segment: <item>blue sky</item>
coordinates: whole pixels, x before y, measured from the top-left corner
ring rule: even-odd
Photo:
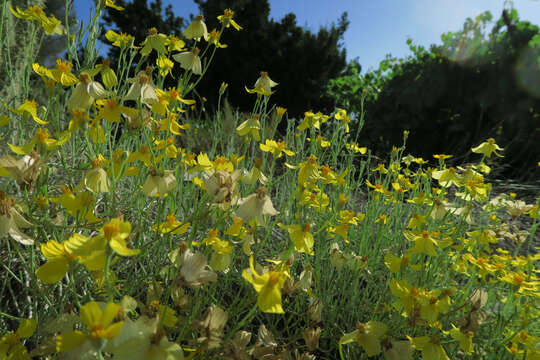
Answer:
[[[440,35],[446,32],[460,30],[467,17],[474,17],[484,11],[490,10],[496,21],[501,14],[505,1],[501,0],[332,0],[269,0],[271,11],[271,17],[278,21],[286,14],[291,12],[297,15],[297,23],[313,31],[337,21],[343,12],[347,10],[351,24],[343,37],[348,59],[358,58],[364,72],[370,68],[377,68],[379,63],[389,53],[399,58],[410,54],[406,41],[410,36],[415,44],[427,46],[440,43]],[[540,26],[540,0],[513,0],[513,7],[518,10],[521,19]],[[190,0],[163,0],[164,5],[172,4],[176,15],[188,18],[190,14],[198,14],[198,7]],[[94,5],[92,0],[74,0],[76,13],[81,20],[87,21],[90,7]],[[242,19],[237,19],[238,23],[242,24]]]

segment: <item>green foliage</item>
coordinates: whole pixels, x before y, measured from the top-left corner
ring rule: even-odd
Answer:
[[[40,2],[31,0],[20,0],[12,2],[4,0],[0,6],[1,19],[0,24],[0,98],[1,103],[13,106],[24,99],[28,94],[29,88],[41,87],[41,81],[33,81],[30,76],[32,72],[30,59],[48,66],[54,63],[54,61],[65,49],[66,42],[64,36],[45,36],[44,31],[34,23],[19,21],[10,13],[9,6],[23,8],[34,4],[43,3],[46,13],[54,15],[59,19],[65,19],[65,0],[49,0]],[[67,13],[71,20],[75,17],[72,11]]]

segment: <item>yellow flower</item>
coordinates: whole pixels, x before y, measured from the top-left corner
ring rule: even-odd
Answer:
[[[159,69],[159,71],[160,75],[164,78],[165,77],[170,73],[174,66],[174,64],[169,58],[164,55],[160,55],[156,60],[156,63]]]
[[[452,185],[459,187],[462,181],[461,177],[459,175],[454,168],[448,168],[444,170],[433,171],[431,175],[433,179],[437,179],[440,186],[444,187],[448,187]]]
[[[181,221],[176,220],[175,214],[171,214],[166,216],[166,221],[158,225],[153,225],[151,230],[165,234],[176,234],[180,235],[186,232],[189,228],[190,224],[189,222],[185,223],[179,222]]]
[[[195,41],[199,41],[202,36],[206,41],[208,38],[208,33],[206,25],[204,21],[203,15],[197,15],[191,23],[187,27],[184,31],[184,36],[188,39],[195,39]]]
[[[40,154],[46,152],[55,150],[58,147],[66,143],[70,139],[71,133],[68,131],[61,133],[58,140],[50,137],[48,129],[44,128],[38,128],[33,138],[26,144],[22,146],[19,146],[8,143],[8,145],[13,152],[20,155],[26,155],[31,153],[35,145],[38,145],[38,151]]]
[[[452,338],[453,338],[459,341],[460,349],[464,351],[467,355],[470,355],[474,350],[473,351],[472,339],[474,335],[475,334],[471,331],[462,332],[461,330],[457,328],[452,324],[452,329],[448,332]]]
[[[234,11],[230,9],[225,9],[223,15],[220,15],[216,18],[227,28],[231,25],[238,31],[242,30],[242,27],[236,23],[233,19],[234,13]]]
[[[226,44],[222,44],[219,42],[221,34],[220,32],[219,32],[215,29],[213,29],[209,34],[208,39],[207,41],[212,44],[219,48],[226,48],[227,46]]]
[[[123,7],[115,4],[115,0],[100,0],[100,6],[103,7],[109,7],[115,9],[119,11],[123,11],[124,9]]]
[[[100,229],[100,233],[99,237],[105,238],[112,249],[118,254],[122,256],[130,256],[137,255],[140,251],[140,249],[132,249],[128,248],[126,240],[129,236],[131,231],[131,225],[129,222],[125,222],[118,218],[114,218]]]
[[[374,321],[370,321],[366,323],[357,322],[357,330],[356,330],[341,337],[339,341],[340,350],[341,352],[341,345],[353,342],[356,342],[361,345],[369,357],[377,355],[382,351],[380,343],[387,330],[387,325],[381,322]]]
[[[420,315],[421,319],[428,321],[428,323],[433,324],[438,319],[439,313],[446,314],[450,309],[451,302],[450,295],[455,291],[451,290],[444,290],[442,291],[437,289],[430,291],[426,291],[419,297],[418,302],[420,305]]]
[[[222,271],[226,270],[229,266],[231,261],[231,254],[233,250],[233,246],[226,240],[220,239],[218,235],[218,231],[212,228],[208,233],[207,237],[203,239],[203,243],[207,246],[211,246],[213,251],[212,256],[210,261],[210,265],[214,270],[218,271]],[[201,243],[193,242],[191,243],[196,246],[201,245]]]
[[[90,341],[92,346],[97,347],[101,346],[99,340],[110,340],[119,335],[124,325],[123,321],[112,323],[122,307],[112,302],[108,303],[103,312],[98,303],[93,301],[81,306],[80,315],[82,321],[88,328],[88,334],[82,332],[77,330],[64,333],[56,337],[56,350],[59,352],[65,352],[70,351],[78,347],[85,341]]]
[[[402,271],[408,266],[414,270],[421,270],[421,264],[410,264],[411,255],[403,255],[402,257],[398,257],[388,252],[384,257],[384,263],[392,273],[397,273]]]
[[[320,170],[320,166],[317,161],[317,157],[311,154],[305,161],[300,163],[297,167],[299,168],[298,177],[298,184],[304,184],[308,181],[315,181],[321,178],[319,168]],[[296,168],[290,165],[289,165],[290,168]]]
[[[286,149],[286,144],[282,141],[277,141],[277,142],[273,140],[267,139],[265,143],[266,144],[259,144],[260,149],[264,152],[271,152],[274,157],[279,158],[283,155],[281,154],[284,153],[289,156],[293,156],[296,154],[292,151]]]
[[[93,211],[95,200],[89,192],[85,192],[75,195],[73,193],[70,188],[64,187],[60,196],[55,198],[48,198],[52,202],[61,204],[67,211],[67,213],[76,218],[80,219],[84,219],[89,222],[97,222],[100,220],[93,213]]]
[[[51,69],[50,72],[51,77],[55,82],[60,83],[64,86],[72,86],[78,83],[79,81],[75,75],[71,73],[72,66],[73,66],[71,62],[64,62],[60,59],[57,59],[56,62],[57,66],[56,69]]]
[[[139,151],[137,151],[130,153],[126,161],[129,163],[133,162],[138,160],[141,161],[148,167],[152,166],[152,154],[149,147],[145,145],[141,145]],[[157,163],[157,158],[156,161]]]
[[[422,352],[422,360],[450,360],[440,342],[440,338],[434,336],[430,337],[424,336],[414,338],[407,336],[413,348]]]
[[[267,271],[262,274],[258,274],[254,267],[254,260],[252,256],[250,256],[249,265],[249,269],[244,269],[242,275],[245,280],[252,284],[255,290],[258,294],[258,298],[257,302],[261,311],[268,313],[276,313],[280,314],[284,313],[281,301],[282,296],[281,291],[283,288],[287,275],[286,271]]]
[[[327,121],[330,117],[330,116],[325,115],[320,112],[316,113],[313,113],[312,111],[308,111],[304,113],[304,118],[298,127],[298,130],[303,131],[313,126],[317,129],[320,129],[320,126]]]
[[[540,282],[533,272],[529,275],[522,271],[518,272],[509,271],[505,271],[503,276],[500,276],[498,279],[503,282],[510,284],[514,286],[518,293],[534,293],[538,298],[538,290],[540,286]]]
[[[53,15],[49,17],[46,16],[41,7],[35,6],[30,6],[24,11],[17,7],[15,11],[10,5],[11,11],[15,17],[32,21],[35,21],[39,23],[45,31],[47,35],[51,35],[55,34],[62,35],[64,34],[64,28],[61,24],[59,20]]]
[[[314,240],[313,236],[310,232],[311,228],[311,224],[297,225],[284,225],[278,222],[278,226],[288,231],[290,237],[294,245],[296,251],[300,253],[305,253],[309,255],[314,255],[313,247],[314,245]]]
[[[38,6],[29,6],[26,10],[22,10],[18,7],[17,6],[14,10],[10,5],[10,10],[13,14],[16,17],[22,19],[34,21],[38,21],[39,22],[46,18],[46,16],[43,11],[43,8]]]
[[[27,100],[17,108],[9,108],[7,109],[15,113],[23,115],[25,114],[31,116],[35,122],[41,125],[45,125],[49,123],[45,121],[44,121],[39,118],[37,114],[38,104],[34,101]]]
[[[415,285],[411,286],[407,280],[397,280],[392,277],[389,288],[390,287],[391,294],[400,299],[392,304],[399,312],[404,311],[409,317],[413,312],[413,311],[418,305],[418,301],[420,297],[420,291]]]
[[[258,114],[255,114],[238,126],[236,130],[239,136],[245,136],[252,137],[256,141],[260,141],[259,131],[261,127]]]
[[[110,67],[110,60],[106,59],[100,64],[96,64],[93,70],[91,75],[95,76],[96,74],[101,73],[101,77],[104,85],[108,88],[110,88],[118,84],[117,77],[115,73]]]
[[[52,240],[41,244],[41,250],[43,254],[48,260],[45,264],[41,265],[35,272],[36,276],[42,281],[49,284],[53,284],[61,280],[68,270],[70,262],[74,261],[81,255],[86,255],[85,250],[85,245],[89,244],[91,238],[75,233],[67,240],[62,243]]]
[[[414,247],[408,249],[408,254],[425,254],[431,256],[437,256],[437,253],[435,249],[435,246],[442,248],[448,247],[452,244],[452,240],[446,238],[438,239],[434,236],[435,232],[430,234],[428,231],[423,231],[420,233],[414,233],[410,231],[405,231],[404,236],[410,241],[415,242]]]
[[[131,117],[137,116],[139,112],[138,110],[124,106],[119,104],[118,100],[110,99],[104,99],[100,100],[97,100],[96,103],[98,105],[99,111],[96,119],[104,119],[112,123],[118,123],[122,121],[121,114],[124,114]]]
[[[419,215],[415,212],[414,212],[411,217],[407,226],[407,228],[418,230],[422,229],[424,225],[427,225],[427,221],[425,216]]]
[[[347,143],[346,146],[347,149],[355,153],[359,153],[363,155],[367,153],[367,147],[358,147],[360,146],[356,143]]]
[[[175,36],[170,36],[167,41],[166,44],[167,48],[169,52],[176,51],[180,51],[184,50],[185,42],[177,37]]]
[[[36,329],[37,323],[35,319],[21,319],[18,327],[15,332],[11,331],[0,337],[0,356],[4,359],[16,360],[23,359],[30,359],[27,349],[22,345],[21,340],[32,336]]]
[[[112,44],[114,46],[118,47],[122,49],[130,47],[132,47],[133,43],[135,39],[134,37],[125,33],[121,33],[119,34],[115,32],[112,30],[108,30],[105,35],[105,36]]]
[[[166,50],[165,46],[168,39],[165,34],[158,33],[156,28],[152,28],[148,30],[148,35],[141,45],[143,46],[140,52],[142,56],[148,56],[152,50],[156,50],[156,52],[160,55],[166,54]]]
[[[350,118],[346,110],[342,109],[338,109],[338,110],[334,116],[336,120],[342,121],[345,125],[346,126],[345,133],[349,133],[349,126]]]
[[[487,157],[489,158],[493,154],[494,154],[499,157],[503,157],[503,155],[498,154],[497,151],[501,151],[505,149],[499,147],[495,142],[495,139],[491,138],[489,138],[478,146],[471,149],[473,151],[471,152],[482,154]]]

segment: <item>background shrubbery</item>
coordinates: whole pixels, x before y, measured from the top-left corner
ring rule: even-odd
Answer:
[[[428,157],[436,153],[454,154],[459,161],[470,161],[466,156],[469,147],[487,137],[494,137],[505,149],[506,167],[497,171],[497,176],[530,180],[540,178],[540,174],[535,165],[540,157],[540,41],[539,28],[529,22],[519,21],[517,11],[504,12],[489,31],[491,14],[485,13],[466,21],[462,31],[442,35],[443,45],[432,45],[429,50],[415,45],[409,39],[408,44],[413,54],[405,59],[386,58],[378,69],[359,78],[359,65],[351,63],[342,77],[330,81],[326,92],[335,98],[337,104],[358,113],[365,109],[367,121],[361,136],[361,142],[379,153],[384,153],[401,140],[403,130],[411,130],[407,145],[409,151],[418,156]]]

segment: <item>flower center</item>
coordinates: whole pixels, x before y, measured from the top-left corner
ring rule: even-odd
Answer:
[[[104,225],[103,229],[104,235],[108,241],[109,240],[110,240],[120,232],[120,228],[118,224],[109,223],[105,225]]]

